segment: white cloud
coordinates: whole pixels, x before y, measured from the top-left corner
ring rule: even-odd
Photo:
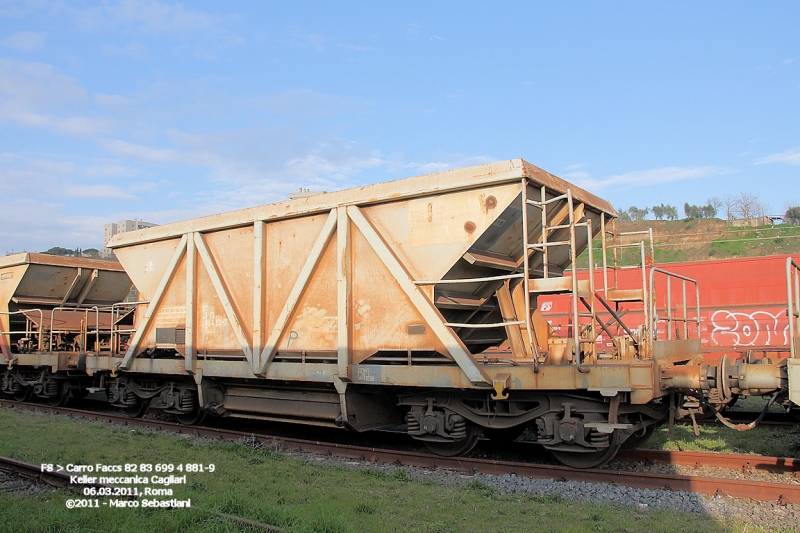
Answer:
[[[452,164],[444,162],[430,162],[426,163],[414,163],[411,165],[423,174],[427,174],[439,172],[453,168]]]
[[[111,26],[129,26],[150,31],[161,32],[202,32],[210,29],[226,18],[199,11],[185,9],[181,4],[168,4],[156,1],[146,0],[120,0],[115,2],[105,2],[101,5],[84,10],[74,10],[74,16],[83,27],[105,29]]]
[[[95,103],[100,106],[112,109],[121,109],[129,107],[132,103],[131,99],[120,95],[109,95],[100,93],[93,95],[92,99]]]
[[[577,172],[566,174],[564,177],[573,181],[580,187],[595,191],[623,185],[630,186],[645,186],[678,181],[702,179],[722,175],[733,173],[733,169],[711,166],[702,166],[698,167],[668,167],[638,171],[634,171],[601,179],[595,179],[585,172]]]
[[[0,58],[0,96],[16,105],[33,106],[45,108],[59,107],[68,103],[80,103],[85,101],[87,97],[85,90],[79,86],[74,78],[58,73],[51,65],[35,62],[27,62],[4,58]]]
[[[277,42],[283,45],[296,48],[310,48],[320,52],[335,48],[348,52],[368,52],[375,51],[375,47],[369,46],[352,44],[338,41],[334,38],[323,34],[306,32],[302,27],[293,26],[288,31],[289,35],[285,38],[278,39]],[[256,39],[261,40],[261,35]]]
[[[497,158],[486,156],[463,156],[455,154],[445,158],[445,161],[420,162],[412,162],[402,166],[409,169],[416,174],[427,174],[441,172],[447,170],[485,164],[497,161]]]
[[[591,176],[589,172],[577,170],[569,172],[559,176],[566,180],[578,183],[579,182],[583,182],[591,180]]]
[[[25,249],[31,251],[44,250],[53,246],[76,247],[97,247],[102,238],[102,226],[107,221],[100,211],[117,203],[128,206],[136,201],[137,197],[125,191],[128,181],[116,180],[117,184],[109,184],[115,178],[132,175],[134,170],[106,160],[67,159],[57,156],[6,152],[0,155],[0,187],[3,191],[4,207],[0,212],[0,252]]]
[[[115,155],[153,162],[163,163],[184,161],[185,157],[178,150],[165,148],[155,148],[139,145],[118,139],[114,140],[105,139],[100,141],[101,146],[111,153]]]
[[[303,186],[328,191],[360,185],[363,180],[359,177],[365,172],[387,165],[378,151],[368,149],[354,142],[338,138],[335,134],[287,126],[268,130],[247,130],[225,131],[208,134],[190,134],[178,131],[168,131],[169,146],[148,146],[117,139],[104,139],[100,143],[110,154],[143,163],[155,174],[162,174],[164,165],[190,165],[196,168],[192,171],[180,170],[186,174],[175,178],[180,181],[191,180],[192,188],[159,185],[157,190],[162,191],[160,201],[170,194],[170,202],[175,208],[191,205],[193,210],[192,216],[215,213],[286,199],[289,193]]]
[[[86,116],[76,112],[84,107],[88,101],[87,93],[73,78],[57,72],[51,65],[35,62],[26,62],[4,58],[0,58],[0,121],[11,122],[33,127],[37,127],[68,134],[83,136],[108,131],[113,127],[113,120],[103,117]]]
[[[246,40],[228,29],[229,23],[240,18],[235,14],[220,14],[186,8],[181,3],[168,3],[151,0],[110,0],[88,8],[68,8],[71,16],[80,27],[98,33],[133,33],[139,35],[159,34],[185,42],[171,49],[172,54],[180,56],[188,53],[205,60],[216,60],[221,51],[244,44]],[[150,57],[146,48],[136,40],[125,45],[107,44],[103,46],[103,51],[110,55],[123,55],[139,59]],[[194,44],[185,43],[193,39]]]
[[[793,148],[795,149],[790,149],[783,152],[769,155],[755,161],[755,164],[764,164],[779,163],[791,165],[800,165],[800,148]]]
[[[62,194],[67,197],[77,198],[96,199],[129,200],[136,200],[135,196],[127,193],[116,187],[108,185],[72,185],[63,189]]]
[[[22,51],[32,51],[41,48],[45,40],[46,34],[45,32],[20,31],[4,39],[0,40],[0,45]]]

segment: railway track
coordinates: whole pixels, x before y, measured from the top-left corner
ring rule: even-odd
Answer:
[[[574,470],[565,466],[467,457],[443,457],[412,451],[388,449],[270,435],[206,426],[188,426],[160,420],[130,418],[126,416],[30,403],[0,400],[0,405],[13,408],[72,416],[88,420],[140,427],[206,438],[248,443],[276,449],[332,455],[361,461],[391,463],[398,465],[496,475],[514,474],[525,477],[596,483],[613,483],[634,488],[693,492],[706,495],[719,495],[785,504],[800,504],[800,483],[780,483],[727,478],[601,469]],[[787,474],[796,479],[800,474],[800,459],[748,455],[638,449],[620,452],[614,461],[654,464],[658,463],[696,467],[704,466],[735,470],[745,473],[758,470]]]

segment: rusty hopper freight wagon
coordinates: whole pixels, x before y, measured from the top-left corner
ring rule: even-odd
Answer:
[[[701,356],[695,282],[658,269],[653,276],[670,279],[683,297],[682,313],[656,305],[647,287],[595,287],[594,276],[580,282],[575,274],[577,256],[596,239],[605,239],[605,226],[616,214],[609,203],[521,160],[516,159],[277,203],[118,235],[110,244],[140,293],[134,333],[123,348],[86,355],[86,372],[113,402],[137,414],[154,397],[187,424],[206,414],[340,426],[359,431],[405,423],[409,434],[437,453],[452,455],[467,452],[482,434],[494,439],[512,439],[528,426],[563,464],[587,468],[610,460],[623,444],[632,445],[647,438],[656,424],[668,418],[675,394],[712,390],[721,395],[752,388],[784,395],[794,363],[710,367]],[[603,297],[647,302],[652,311],[644,325],[616,336],[614,353],[598,353],[595,341],[601,326],[596,319]],[[541,295],[572,294],[571,327],[557,337],[537,309]],[[512,350],[502,357],[489,356],[485,351],[507,342]],[[35,354],[17,354],[14,368],[36,363]],[[671,326],[666,336],[654,333],[667,319]]]
[[[70,384],[65,373],[57,374],[57,370],[85,370],[85,360],[87,351],[111,350],[112,315],[116,315],[116,323],[123,323],[120,303],[131,290],[131,281],[119,263],[81,258],[61,257],[35,253],[21,253],[0,258],[0,351],[7,370],[1,377],[0,390],[21,400],[28,399],[34,394],[54,404],[67,402],[70,392]],[[38,368],[14,369],[18,354],[36,353],[32,360]],[[72,386],[74,395],[81,394],[81,389]]]

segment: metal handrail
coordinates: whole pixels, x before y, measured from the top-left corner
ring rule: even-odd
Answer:
[[[683,324],[684,340],[689,338],[689,322],[696,322],[696,335],[699,340],[701,333],[701,325],[700,306],[699,283],[694,279],[654,267],[652,267],[650,273],[650,290],[649,305],[650,311],[648,336],[651,343],[657,340],[657,327],[659,322],[666,321],[668,325],[668,340],[673,340],[673,333],[672,322],[679,322]],[[656,306],[655,273],[660,273],[666,276],[667,284],[667,318],[659,318]],[[671,280],[674,278],[681,281],[682,287],[682,299],[683,317],[672,317],[672,301]],[[689,318],[687,304],[687,282],[695,285],[695,318]]]
[[[29,312],[39,312],[40,318],[38,332],[28,328],[27,324],[30,320],[29,318],[26,322],[26,331],[0,331],[0,334],[4,335],[17,334],[33,334],[38,333],[38,351],[42,351],[43,333],[43,310],[36,308],[38,309],[28,309],[10,312],[0,312],[0,315],[8,315],[23,314]]]
[[[116,321],[120,318],[118,314],[123,307],[134,307],[146,304],[150,304],[150,301],[138,301],[134,302],[124,302],[116,303],[111,306],[111,329],[110,350],[112,356],[117,355],[121,338],[121,333],[134,333],[136,330],[135,325],[133,328],[124,330],[117,326]]]
[[[572,335],[574,343],[574,355],[576,367],[579,373],[585,373],[590,371],[582,365],[578,303],[577,257],[576,248],[576,227],[586,227],[588,232],[589,264],[589,277],[592,290],[592,302],[591,309],[594,314],[594,268],[592,252],[592,232],[590,219],[583,223],[575,221],[574,207],[571,189],[567,189],[565,194],[546,200],[546,189],[543,185],[541,189],[541,197],[542,201],[538,202],[523,198],[525,208],[523,212],[523,228],[525,247],[525,258],[526,325],[531,345],[533,347],[530,320],[530,293],[528,284],[529,272],[527,257],[527,250],[540,249],[544,256],[544,277],[548,278],[549,274],[548,263],[548,249],[552,246],[569,246],[572,278]],[[527,242],[528,237],[527,228],[527,205],[531,205],[542,210],[542,242],[531,244]],[[568,223],[551,226],[547,226],[547,205],[556,201],[566,199],[568,212]],[[570,229],[569,241],[547,241],[547,232],[554,229]],[[596,331],[594,318],[592,318],[591,330],[593,335]],[[593,352],[596,352],[596,335],[593,336]],[[538,354],[534,358],[536,371],[538,371]]]
[[[89,314],[91,311],[95,311],[96,324],[95,327],[95,352],[99,354],[100,337],[99,306],[93,306],[92,308],[85,310],[84,321],[83,344],[83,348],[85,352],[87,344],[89,331]]]
[[[787,292],[787,302],[788,300],[787,314],[789,326],[789,333],[790,355],[792,359],[800,358],[796,341],[796,337],[800,331],[800,265],[791,257],[787,257],[786,266]]]
[[[479,329],[486,328],[486,329],[509,326],[512,325],[519,325],[527,323],[523,320],[518,321],[514,321],[495,323],[480,323],[476,324],[464,323],[452,323],[446,322],[445,325],[452,328]]]
[[[61,333],[61,330],[54,329],[55,311],[78,312],[84,312],[86,316],[89,311],[96,310],[97,316],[98,330],[99,328],[99,314],[100,310],[107,311],[111,311],[112,307],[86,306],[72,306],[68,307],[64,306],[60,306],[52,308],[50,315],[51,320],[50,324],[49,339],[49,349],[53,352],[53,335],[56,333]],[[82,327],[81,335],[84,339],[84,345],[86,334],[85,332],[88,321],[87,319]],[[68,332],[66,329],[64,332]]]

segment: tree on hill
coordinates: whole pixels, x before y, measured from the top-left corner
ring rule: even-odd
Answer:
[[[628,208],[627,212],[631,220],[635,221],[639,221],[644,220],[650,211],[649,207],[640,208],[633,206]]]
[[[53,247],[49,249],[42,252],[41,253],[52,255],[60,256],[75,257],[78,250],[67,249],[62,247]]]
[[[653,215],[656,220],[660,220],[665,218],[669,220],[674,220],[678,217],[677,210],[674,206],[666,205],[662,204],[652,207],[652,211]]]
[[[737,200],[737,209],[736,211],[739,216],[739,218],[745,220],[757,217],[764,216],[766,209],[765,205],[761,203],[758,197],[754,194],[741,192]]]
[[[784,216],[784,223],[791,224],[796,226],[800,225],[800,206],[790,206],[787,210]]]
[[[70,257],[81,257],[97,259],[101,259],[100,253],[98,249],[92,248],[85,249],[83,250],[79,248],[73,249],[75,250],[56,246],[42,252],[41,253],[52,255]]]
[[[712,208],[713,208],[714,214],[713,216],[716,216],[724,206],[724,201],[718,197],[711,197],[707,200],[706,204]]]
[[[687,219],[706,218],[715,218],[717,211],[716,207],[709,201],[708,205],[700,206],[693,205],[686,203],[684,205],[684,212]]]

